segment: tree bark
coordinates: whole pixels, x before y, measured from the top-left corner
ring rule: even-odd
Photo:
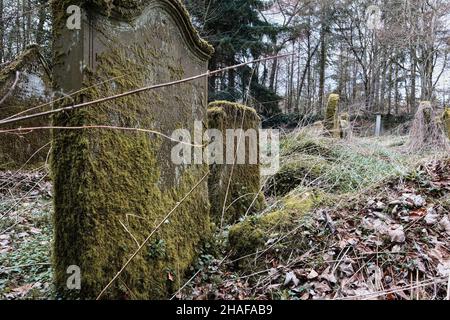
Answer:
[[[4,7],[3,2],[3,0],[0,0],[0,64],[4,62],[4,30],[3,11]]]
[[[411,93],[410,100],[411,110],[412,114],[415,114],[417,110],[416,103],[416,87],[417,67],[417,59],[415,51],[415,48],[411,48],[410,54],[411,64]]]
[[[36,42],[41,45],[44,41],[44,37],[45,33],[44,27],[46,19],[46,9],[44,5],[42,5],[46,3],[46,0],[41,0],[39,4],[41,5],[38,12],[38,18],[39,20],[36,33]]]
[[[323,17],[321,30],[320,37],[320,45],[321,49],[320,51],[319,74],[319,91],[317,111],[320,114],[323,110],[324,105],[323,104],[324,98],[326,66],[327,55],[326,32],[325,19],[325,15],[323,12]]]

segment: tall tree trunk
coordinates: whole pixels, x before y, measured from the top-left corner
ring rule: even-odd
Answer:
[[[386,89],[387,75],[388,65],[389,64],[385,63],[382,74],[381,79],[380,98],[380,106],[379,111],[380,113],[384,113],[385,111],[385,105]]]
[[[370,84],[371,82],[370,91],[370,111],[374,112],[377,111],[378,107],[379,82],[379,60],[380,60],[378,47],[379,48],[376,32],[373,32],[372,40],[373,44],[373,58],[371,70],[371,77]]]
[[[352,83],[352,99],[351,104],[354,104],[357,98],[357,85],[358,69],[358,65],[355,61],[353,65]]]
[[[431,100],[433,92],[433,69],[434,59],[432,58],[428,58],[425,63],[423,68],[422,85],[422,100]],[[427,55],[429,57],[433,55],[430,53]]]
[[[41,7],[39,7],[39,11],[38,16],[39,16],[39,20],[36,32],[36,42],[40,44],[44,42],[44,38],[45,32],[44,28],[45,24],[45,20],[47,20],[47,18],[45,10],[45,6],[42,5],[47,1],[45,0],[41,0],[40,3]]]
[[[289,84],[288,93],[289,91],[288,98],[288,111],[289,113],[293,112],[293,108],[294,88],[294,58],[292,55],[290,59],[289,78]],[[295,41],[294,39],[292,46],[292,52],[294,52],[295,48]]]
[[[399,67],[397,64],[395,67],[395,115],[399,115],[399,105],[400,101],[399,92],[399,82],[398,77],[399,79]]]
[[[393,80],[393,69],[392,65],[390,65],[389,70],[388,81],[389,85],[388,94],[388,115],[391,115],[392,109],[392,98]]]
[[[320,52],[319,71],[319,91],[318,100],[317,113],[321,113],[323,110],[323,104],[325,92],[325,84],[326,66],[327,54],[326,31],[326,22],[325,13],[323,13],[322,24],[320,36],[320,44],[321,48]]]
[[[214,74],[210,76],[208,80],[208,86],[209,98],[210,100],[215,99],[216,89],[217,78],[217,74]],[[210,59],[209,64],[209,70],[212,71],[217,69],[217,63],[215,58],[214,56]]]
[[[17,0],[16,5],[16,17],[15,21],[16,35],[16,55],[17,55],[21,52],[22,48],[22,42],[21,31],[22,27],[20,22],[21,10],[21,4],[20,0]]]
[[[403,75],[404,80],[405,92],[406,96],[405,96],[407,108],[407,113],[410,114],[411,112],[411,107],[410,98],[411,98],[409,85],[408,80],[408,73],[406,69],[404,72],[404,77]]]
[[[22,37],[22,46],[23,50],[27,47],[28,41],[28,34],[26,22],[26,16],[27,8],[26,4],[27,0],[22,0],[22,4],[21,9],[22,7],[21,14],[21,18]]]
[[[3,0],[0,0],[0,64],[3,63],[4,59],[4,29],[3,12],[4,7],[3,4]]]
[[[417,67],[417,59],[415,51],[416,50],[415,48],[411,48],[410,54],[411,64],[411,94],[410,98],[411,110],[412,114],[415,114],[417,110],[416,103],[416,87]]]
[[[275,87],[276,77],[278,66],[278,60],[276,57],[273,61],[270,75],[269,80],[269,87],[271,91],[275,91]]]
[[[26,45],[30,44],[32,41],[32,17],[33,13],[31,9],[31,0],[24,0],[24,3],[26,3],[26,17],[23,18],[24,19],[26,18],[26,35],[27,33],[26,41]]]
[[[234,97],[234,94],[236,86],[236,73],[235,69],[230,69],[228,72],[228,84],[227,91],[228,89],[228,94]],[[228,59],[228,64],[229,66],[233,66],[235,64],[235,60],[234,56],[233,56]],[[247,84],[246,83],[242,83],[244,89]],[[243,96],[245,94],[244,91],[242,92]]]
[[[314,49],[311,53],[310,50],[310,45],[308,49],[309,50],[308,54],[308,58],[302,75],[298,89],[298,93],[297,93],[299,97],[300,98],[303,91],[305,80],[305,79],[308,75],[308,95],[307,99],[309,100],[310,86],[310,76],[311,64],[312,60],[318,49],[319,45],[319,43]],[[298,105],[299,110],[300,109],[300,105]]]

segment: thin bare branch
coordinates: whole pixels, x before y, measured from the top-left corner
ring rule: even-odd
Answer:
[[[285,54],[258,59],[213,71],[209,71],[205,73],[175,81],[161,84],[148,86],[129,91],[119,94],[83,103],[71,106],[65,107],[21,117],[0,121],[0,125],[4,125],[14,123],[39,117],[47,116],[65,111],[70,111],[91,106],[110,101],[151,90],[172,86],[192,81],[230,70],[239,68],[251,64],[268,60],[288,57],[294,55],[290,52],[289,54]]]
[[[119,271],[113,278],[104,288],[100,293],[97,298],[99,301],[103,295],[118,278],[132,261],[146,245],[153,236],[170,217],[186,200],[201,184],[209,175],[209,173],[207,173],[176,205],[164,218],[144,241],[139,247],[131,256]]]
[[[18,83],[20,76],[20,72],[18,71],[16,71],[15,80],[11,87],[6,94],[0,101],[0,106],[6,101],[13,92],[15,89]]]

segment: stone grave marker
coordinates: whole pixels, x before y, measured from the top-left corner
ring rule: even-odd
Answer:
[[[2,120],[21,113],[28,109],[48,103],[51,98],[51,83],[50,72],[44,57],[40,54],[38,45],[33,45],[28,47],[25,51],[14,60],[0,68],[0,120]],[[0,140],[0,169],[16,169],[24,166],[28,168],[36,167],[44,163],[47,158],[51,138],[49,130],[38,130],[34,131],[26,131],[19,133],[3,133]],[[41,127],[49,126],[51,121],[48,117],[29,120],[16,124],[2,126],[2,130],[14,129],[20,127],[24,128]],[[47,111],[50,107],[51,106],[47,106]]]
[[[261,121],[255,110],[246,106],[225,101],[218,101],[210,104],[208,111],[209,128],[221,133],[221,137],[223,141],[223,147],[220,158],[216,153],[215,157],[218,161],[210,164],[209,191],[211,206],[211,216],[214,222],[219,226],[236,222],[245,215],[260,211],[265,205],[264,197],[261,191],[261,171],[259,149],[259,132]],[[218,150],[210,150],[214,152]]]
[[[157,134],[110,129],[91,128],[82,130],[55,130],[52,166],[55,190],[55,209],[54,220],[55,234],[53,255],[56,289],[63,298],[94,299],[125,264],[130,257],[152,232],[157,231],[101,298],[107,299],[162,299],[180,288],[186,271],[196,259],[202,242],[208,238],[210,227],[207,179],[202,180],[208,172],[208,165],[176,166],[171,160],[171,150],[176,143]],[[68,94],[83,89],[82,93],[66,101],[64,105],[102,98],[150,85],[169,82],[205,73],[212,48],[197,35],[184,8],[178,0],[106,1],[57,1],[52,4],[54,19],[54,74],[55,90]],[[58,114],[54,120],[55,125],[72,127],[104,125],[116,127],[149,129],[170,136],[174,130],[182,128],[194,131],[194,121],[207,122],[207,79],[203,78],[195,81],[148,91],[88,107]],[[81,278],[81,290],[67,290],[68,271],[69,266],[79,266]],[[67,28],[67,19],[71,17],[67,10],[68,5],[79,5],[81,9],[81,29]],[[160,228],[155,228],[174,207],[175,211]],[[203,181],[194,191],[188,193],[199,181]],[[176,207],[187,194],[186,200]]]

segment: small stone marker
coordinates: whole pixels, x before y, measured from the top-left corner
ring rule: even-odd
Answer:
[[[329,97],[326,110],[324,122],[325,129],[327,130],[332,137],[338,138],[340,137],[339,122],[338,113],[339,115],[339,104],[340,96],[337,94],[331,94]]]
[[[40,53],[38,45],[32,45],[25,50],[19,57],[5,66],[0,71],[0,119],[5,119],[29,109],[49,102],[51,98],[51,85],[50,72],[44,58]],[[6,169],[19,168],[26,164],[27,166],[34,167],[42,163],[46,160],[50,146],[50,130],[37,130],[33,132],[24,132],[19,135],[17,133],[6,134],[2,134],[0,138],[0,169]],[[20,127],[25,128],[49,126],[51,122],[49,118],[44,117],[25,121],[20,123],[1,127],[0,130],[14,129]]]
[[[265,203],[260,184],[259,141],[259,130],[261,121],[254,109],[235,103],[224,101],[220,101],[209,104],[208,115],[209,129],[215,129],[222,133],[223,139],[223,152],[220,163],[210,163],[209,194],[211,205],[211,218],[219,226],[236,222],[247,213],[251,214],[260,211]],[[231,137],[229,129],[233,131],[242,129],[241,134],[235,131],[236,135]],[[231,142],[235,146],[230,146]],[[244,161],[239,161],[239,157]]]
[[[445,107],[444,113],[443,116],[443,121],[446,132],[449,139],[450,139],[450,107]]]
[[[339,116],[339,127],[340,135],[341,139],[346,139],[351,138],[352,132],[352,130],[350,120],[350,116],[348,113],[344,113]]]
[[[376,122],[375,135],[376,137],[380,137],[381,136],[382,124],[382,115],[378,114],[376,117]]]

